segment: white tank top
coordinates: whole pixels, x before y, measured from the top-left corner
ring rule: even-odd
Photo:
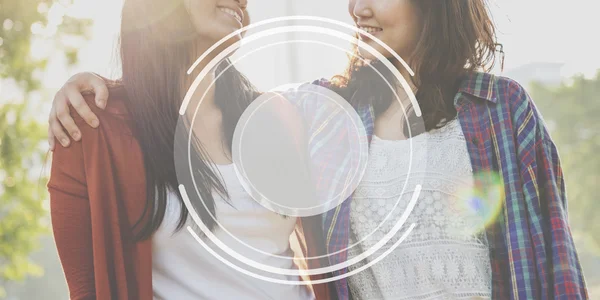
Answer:
[[[314,299],[313,295],[305,286],[274,283],[252,277],[230,267],[213,256],[186,229],[189,224],[200,237],[202,232],[189,217],[183,229],[174,233],[178,221],[181,207],[174,193],[168,195],[168,204],[164,220],[152,239],[153,249],[153,285],[154,299],[178,300],[197,299],[254,299],[258,300],[269,299],[304,300]],[[219,240],[244,257],[271,267],[286,269],[296,269],[289,241],[295,227],[296,218],[289,217],[285,218],[263,207],[252,199],[242,186],[235,173],[235,168],[233,164],[217,166],[229,195],[228,201],[214,192],[216,219],[223,227],[216,226],[213,233]],[[206,237],[201,237],[211,249],[239,267],[270,278],[281,280],[301,280],[294,276],[286,276],[263,272],[240,262],[226,254]]]

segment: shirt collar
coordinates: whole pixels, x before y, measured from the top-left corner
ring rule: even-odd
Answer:
[[[496,80],[495,76],[493,74],[480,72],[473,72],[465,76],[460,85],[459,92],[455,98],[454,101],[455,106],[459,105],[459,101],[463,98],[463,94],[467,94],[475,97],[480,99],[487,100],[493,103],[497,103],[497,93],[495,84]]]

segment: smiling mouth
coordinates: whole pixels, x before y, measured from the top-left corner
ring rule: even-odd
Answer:
[[[358,26],[358,28],[374,36],[383,31],[383,28],[364,26]],[[359,32],[361,39],[364,40],[370,39],[368,36],[361,32]]]
[[[219,7],[220,10],[226,14],[230,15],[231,16],[235,19],[241,24],[243,24],[243,16],[241,15],[237,12],[235,10],[223,7]]]
[[[367,26],[363,27],[359,26],[358,28],[371,34],[372,34],[379,32],[384,30],[382,28],[374,27],[369,27]]]

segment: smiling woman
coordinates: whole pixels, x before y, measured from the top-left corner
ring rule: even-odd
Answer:
[[[488,0],[349,0],[349,12],[358,26],[369,31],[401,56],[414,72],[414,76],[406,76],[420,109],[406,109],[393,93],[409,95],[399,84],[391,90],[381,76],[394,83],[392,73],[383,63],[356,49],[368,62],[353,57],[345,74],[335,78],[336,89],[352,103],[363,117],[371,142],[368,167],[353,199],[350,213],[333,221],[331,225],[351,223],[347,239],[340,238],[328,247],[340,250],[355,243],[362,243],[362,249],[349,251],[349,257],[358,257],[361,250],[379,242],[372,234],[391,231],[388,216],[400,214],[412,198],[412,190],[418,190],[418,203],[407,220],[418,224],[407,239],[371,269],[349,278],[348,285],[338,284],[339,294],[351,293],[354,298],[365,299],[588,299],[586,285],[567,219],[566,196],[558,152],[533,102],[523,87],[511,79],[490,74],[497,52],[503,53],[497,42],[496,29],[488,8]],[[387,57],[401,73],[408,73],[399,61],[387,52]],[[386,54],[385,49],[363,35],[364,41]],[[406,189],[400,187],[407,181]]]
[[[239,246],[239,241],[254,248],[243,248],[241,253],[269,267],[296,271],[289,243],[297,222],[297,218],[284,218],[258,205],[242,187],[231,163],[231,147],[235,127],[242,113],[259,94],[249,81],[225,59],[205,78],[207,82],[216,82],[214,86],[204,84],[192,95],[195,103],[204,94],[199,121],[191,123],[188,115],[180,116],[178,110],[196,72],[189,77],[185,72],[199,56],[215,43],[248,23],[245,0],[126,0],[123,7],[120,42],[120,50],[123,74],[121,79],[109,86],[110,98],[104,110],[93,108],[101,124],[97,129],[82,128],[79,142],[54,151],[49,189],[54,236],[72,299],[274,299],[309,300],[315,297],[305,285],[277,284],[253,278],[234,270],[215,259],[210,251],[201,248],[191,234],[181,229],[192,224],[178,184],[189,183],[176,172],[177,161],[188,157],[178,152],[183,146],[178,125],[183,124],[186,133],[193,132],[193,146],[190,155],[197,192],[188,194],[205,226],[220,240]],[[269,276],[277,280],[299,281],[299,276],[276,275]],[[224,47],[241,40],[241,34],[228,40]],[[76,117],[74,122],[80,125],[83,120]],[[253,256],[257,249],[262,254]],[[218,48],[211,58],[218,54]]]

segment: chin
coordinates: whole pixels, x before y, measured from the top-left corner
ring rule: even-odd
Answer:
[[[387,51],[384,49],[380,49],[380,47],[378,47],[371,45],[372,46],[374,50],[373,52],[369,52],[368,50],[364,49],[360,49],[359,52],[362,58],[363,58],[370,61],[374,60],[378,60],[382,56],[387,57]],[[378,53],[382,55],[377,55],[376,53]]]
[[[238,34],[231,37],[227,40],[221,43],[220,47],[217,48],[224,49],[232,45],[241,40],[241,36],[242,35]],[[211,39],[212,39],[215,44],[235,31],[227,30],[223,30],[222,34],[217,35],[213,35]]]

